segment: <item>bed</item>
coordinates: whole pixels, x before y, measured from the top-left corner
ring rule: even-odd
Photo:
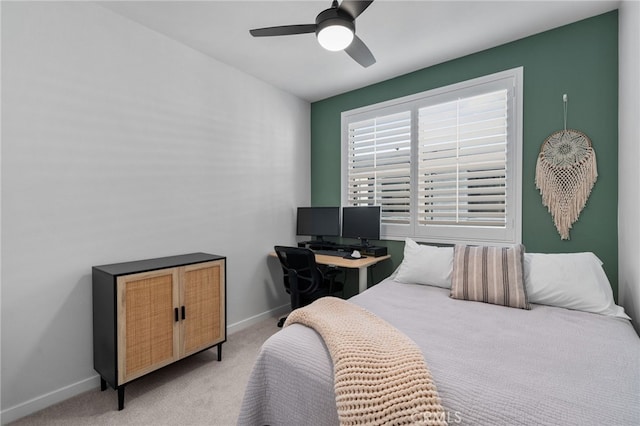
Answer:
[[[375,314],[404,333],[419,346],[435,382],[449,424],[486,425],[632,425],[640,423],[640,340],[621,308],[613,304],[611,289],[603,289],[601,268],[591,253],[579,259],[554,256],[523,257],[522,266],[530,301],[542,301],[546,304],[529,303],[530,309],[519,309],[488,303],[453,298],[447,284],[457,269],[444,264],[450,253],[412,256],[422,263],[402,275],[402,267],[413,259],[407,242],[404,260],[397,273],[349,300]],[[263,346],[249,380],[238,421],[238,425],[339,425],[334,391],[333,365],[326,346],[316,331],[298,324],[292,324],[270,338]],[[577,302],[571,291],[588,294],[585,299]],[[589,294],[602,299],[599,305],[589,298]],[[557,292],[562,285],[569,287],[562,295]],[[567,269],[576,280],[567,279]]]

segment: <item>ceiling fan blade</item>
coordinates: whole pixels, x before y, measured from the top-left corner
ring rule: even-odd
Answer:
[[[345,50],[346,53],[357,62],[364,67],[368,67],[376,62],[375,58],[371,52],[361,39],[355,34],[352,42]]]
[[[301,25],[293,25],[270,27],[255,29],[250,29],[250,34],[255,37],[272,36],[293,35],[297,34],[312,33],[316,31],[317,24],[303,24]]]
[[[354,18],[358,17],[374,0],[363,1],[353,0],[343,0],[339,8],[339,9],[343,10],[347,12]]]

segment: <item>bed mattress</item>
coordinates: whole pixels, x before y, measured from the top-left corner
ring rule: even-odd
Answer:
[[[598,424],[635,425],[640,423],[640,341],[629,321],[619,318],[534,304],[531,311],[449,298],[449,290],[429,286],[404,284],[388,279],[349,300],[374,313],[403,332],[419,345],[435,382],[450,424],[485,425],[593,425]],[[272,336],[263,346],[249,380],[238,421],[238,425],[339,425],[333,388],[333,373],[331,360],[322,339],[313,329],[295,323]]]

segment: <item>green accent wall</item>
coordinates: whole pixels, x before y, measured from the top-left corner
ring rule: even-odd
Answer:
[[[617,299],[618,231],[617,227],[618,151],[618,11],[613,11],[467,56],[313,103],[311,107],[311,199],[314,206],[341,205],[340,116],[341,112],[521,66],[524,70],[523,158],[522,171],[523,224],[522,237],[527,251],[552,253],[592,251],[602,260]],[[562,96],[565,92],[568,96],[568,127],[582,131],[590,137],[597,156],[598,178],[585,208],[571,230],[569,240],[562,241],[534,183],[536,159],[542,143],[552,133],[563,128],[563,109]],[[393,260],[384,262],[374,269],[373,281],[378,282],[393,271],[402,260],[404,243],[400,241],[385,241]]]

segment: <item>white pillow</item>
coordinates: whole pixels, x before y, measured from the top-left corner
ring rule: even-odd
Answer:
[[[451,288],[451,276],[453,265],[453,247],[440,247],[425,245],[420,245],[410,238],[406,238],[404,250],[404,258],[399,267],[396,275],[394,279],[399,282],[431,285],[446,288]]]
[[[624,312],[623,308],[618,306],[614,303],[612,289],[599,258],[591,252],[579,253],[555,254],[524,253],[524,265],[525,285],[530,303],[542,304],[630,319]]]

